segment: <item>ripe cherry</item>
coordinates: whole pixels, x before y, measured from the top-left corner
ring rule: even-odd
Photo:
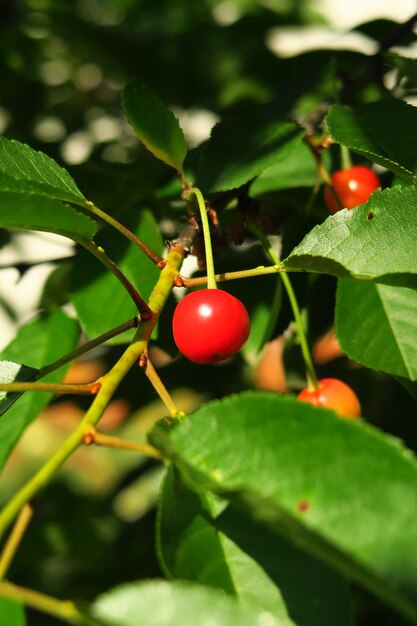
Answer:
[[[361,405],[354,391],[346,383],[334,378],[327,378],[319,380],[319,389],[310,390],[306,387],[298,396],[298,400],[309,403],[315,406],[331,409],[343,417],[350,418],[358,418],[361,414]]]
[[[361,165],[356,165],[349,168],[335,171],[331,176],[331,182],[343,208],[350,209],[366,202],[373,191],[382,185],[378,177],[369,167]],[[336,213],[340,208],[330,187],[326,186],[324,190],[324,198],[329,211],[332,214]]]
[[[242,348],[249,336],[250,322],[248,313],[242,302],[227,292],[217,289],[202,289],[188,294],[178,303],[173,318],[173,331],[175,343],[182,354],[195,363],[212,363],[224,360],[232,356]]]

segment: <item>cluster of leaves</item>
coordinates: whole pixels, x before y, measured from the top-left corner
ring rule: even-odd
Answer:
[[[409,422],[415,412],[417,345],[416,317],[417,159],[410,142],[417,124],[417,110],[392,93],[370,102],[331,106],[321,125],[336,143],[349,148],[358,160],[384,166],[384,186],[363,205],[327,218],[314,188],[309,211],[304,208],[317,181],[317,163],[323,157],[311,150],[311,138],[304,126],[288,120],[279,108],[260,106],[218,122],[206,144],[189,153],[177,119],[142,82],[133,81],[123,91],[123,110],[142,143],[159,159],[179,173],[181,179],[202,189],[218,219],[212,234],[217,248],[216,267],[221,271],[242,270],[268,263],[257,245],[242,250],[232,242],[253,239],[244,228],[246,218],[259,221],[271,236],[282,230],[283,269],[293,275],[297,294],[308,310],[309,339],[313,340],[333,318],[334,289],[336,293],[335,321],[338,338],[345,354],[362,367],[349,371],[349,364],[334,365],[355,382],[364,407],[364,420],[354,422],[337,418],[334,413],[300,403],[292,396],[250,390],[249,374],[268,340],[286,330],[291,316],[284,298],[278,295],[270,306],[279,276],[262,276],[226,284],[245,301],[252,320],[251,335],[240,357],[223,366],[198,368],[180,361],[172,362],[163,376],[168,388],[180,386],[186,378],[202,394],[216,399],[201,405],[173,429],[155,425],[147,437],[167,462],[157,507],[156,540],[160,569],[171,582],[124,582],[69,619],[70,623],[106,623],[119,626],[146,624],[269,624],[274,625],[353,624],[351,582],[371,593],[377,606],[388,606],[410,623],[417,623],[417,569],[415,511],[417,495],[417,463],[413,455]],[[0,138],[0,226],[5,229],[52,231],[73,240],[78,246],[65,299],[73,305],[77,319],[56,306],[63,293],[50,283],[48,312],[23,327],[3,353],[2,382],[38,380],[44,367],[77,347],[81,331],[94,338],[137,314],[132,300],[115,275],[93,257],[103,248],[146,301],[161,272],[137,247],[99,219],[99,210],[81,191],[70,174],[49,157],[21,143]],[[124,201],[123,223],[141,240],[160,253],[164,247],[159,218],[168,216],[179,233],[184,206],[177,208],[181,185],[165,173],[152,199],[153,210]],[[3,466],[28,425],[53,398],[48,392],[21,396],[8,394],[0,405],[0,462]],[[169,329],[173,297],[162,314],[153,342],[174,355]],[[0,600],[0,618],[14,626],[26,624],[20,601]],[[288,381],[293,390],[302,385],[302,369],[291,361],[299,346],[288,346]],[[108,360],[115,363],[133,334],[131,330],[113,338]],[[414,63],[388,56],[411,84],[414,79]],[[63,379],[62,367],[44,379],[53,382]],[[98,592],[93,584],[89,594],[77,589],[79,596],[93,598]],[[138,577],[122,570],[118,582]],[[70,264],[57,268],[59,283]],[[143,381],[143,404],[151,398]],[[330,158],[337,161],[337,146],[332,146]],[[371,601],[356,591],[356,602]],[[391,434],[402,434],[409,448]],[[113,568],[110,555],[104,565]]]

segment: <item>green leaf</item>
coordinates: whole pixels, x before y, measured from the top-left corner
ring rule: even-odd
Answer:
[[[129,295],[113,274],[87,252],[82,250],[77,256],[72,276],[71,297],[81,323],[89,337],[95,337],[128,320],[136,314],[135,308]],[[115,233],[112,228],[107,228],[99,233],[100,244],[127,277],[138,289],[144,299],[148,298],[161,272],[146,255],[133,244]],[[141,239],[157,252],[162,251],[163,244],[160,232],[153,216],[149,210],[139,210],[127,226]],[[117,344],[129,342],[133,331],[116,337],[108,343]]]
[[[223,121],[215,125],[209,140],[202,150],[197,172],[197,185],[207,193],[211,193],[238,188],[276,163],[283,161],[288,158],[301,142],[305,131],[293,123],[266,119],[243,118]]]
[[[410,86],[415,87],[417,86],[417,60],[414,58],[405,57],[401,55],[392,52],[388,52],[384,54],[384,60],[390,65],[398,69],[401,76],[405,77],[408,81]]]
[[[23,605],[16,601],[5,598],[0,597],[0,624],[4,624],[4,626],[25,626],[26,624],[25,611]]]
[[[133,128],[139,139],[152,154],[181,173],[183,173],[183,164],[187,151],[187,147],[183,132],[175,116],[147,85],[137,79],[126,85],[122,94],[123,109],[129,123]]]
[[[372,369],[379,370],[392,375],[406,378],[412,381],[417,381],[417,291],[405,288],[341,280],[338,284],[336,306],[336,326],[338,339],[344,352],[352,359]]]
[[[47,197],[18,192],[0,191],[0,228],[33,230],[51,232],[67,237],[76,241],[84,240],[91,241],[96,231],[96,223],[72,207],[59,201]]]
[[[0,384],[15,382],[21,382],[35,380],[39,371],[38,369],[32,368],[16,362],[7,360],[0,361]],[[23,393],[8,393],[4,391],[0,391],[0,416],[14,404],[14,403]]]
[[[53,362],[76,347],[79,334],[79,327],[76,321],[57,310],[28,324],[20,329],[16,337],[5,349],[2,354],[3,359],[19,362],[23,360],[30,363],[33,367],[39,368]],[[2,468],[14,446],[26,428],[53,397],[53,393],[39,392],[26,392],[23,397],[18,400],[0,420],[0,468]],[[61,380],[66,368],[60,368],[43,379],[50,382],[57,382]]]
[[[236,601],[219,591],[200,586],[182,582],[170,583],[163,581],[146,581],[129,583],[121,585],[101,596],[95,601],[92,607],[93,617],[113,626],[138,626],[138,616],[140,616],[140,626],[260,626],[288,626],[285,622],[279,621],[270,614],[265,612],[260,613],[241,608]]]
[[[410,140],[417,132],[417,108],[399,100],[392,99],[362,105],[352,108],[336,104],[331,107],[325,120],[330,134],[335,141],[348,147],[352,150],[385,167],[414,184],[417,184],[417,156],[414,150],[410,149]]]
[[[85,205],[85,198],[67,171],[61,167],[52,159],[41,152],[35,151],[27,145],[14,140],[10,140],[0,136],[0,191],[17,191],[46,196],[55,199]]]
[[[164,482],[159,504],[157,546],[164,568],[171,577],[196,581],[211,586],[220,588],[228,593],[236,595],[241,605],[268,611],[284,622],[292,625],[288,613],[298,626],[332,625],[337,622],[339,626],[351,624],[350,607],[350,597],[347,583],[343,578],[281,537],[245,516],[226,502],[213,500],[209,493],[194,493],[186,487],[175,469],[170,468]]]
[[[398,441],[360,421],[341,419],[332,412],[301,403],[294,397],[250,392],[206,404],[168,434],[158,430],[152,431],[150,440],[179,467],[189,487],[199,491],[209,489],[245,508],[251,516],[295,542],[297,546],[327,562],[340,571],[356,580],[417,622],[417,573],[415,512],[417,504],[417,461]]]
[[[317,165],[311,150],[304,142],[298,144],[287,158],[273,165],[260,174],[251,186],[250,191],[250,196],[255,197],[283,189],[306,187],[312,187],[315,183],[317,179]]]
[[[283,263],[286,270],[301,270],[329,274],[340,277],[351,278],[387,284],[417,288],[417,256],[415,252],[415,244],[417,240],[417,191],[414,187],[394,188],[374,192],[366,203],[351,210],[344,209],[326,219],[324,223],[314,227],[291,253]]]

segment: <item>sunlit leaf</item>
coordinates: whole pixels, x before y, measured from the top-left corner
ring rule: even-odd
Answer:
[[[413,547],[417,541],[417,527],[414,521],[417,502],[417,462],[410,452],[397,441],[359,420],[342,419],[332,412],[301,403],[295,398],[273,394],[250,392],[206,404],[169,433],[156,429],[149,437],[179,468],[187,485],[195,490],[211,490],[243,507],[250,515],[291,540],[299,547],[322,559],[375,593],[385,602],[392,605],[417,622],[417,558]]]
[[[138,615],[142,626],[170,626],[176,624],[183,626],[249,626],[287,626],[289,622],[282,622],[266,612],[257,612],[243,608],[233,599],[226,596],[222,592],[197,585],[182,582],[170,583],[163,581],[146,581],[121,585],[101,596],[94,603],[92,609],[93,616],[112,626],[138,626]]]
[[[370,368],[413,381],[417,381],[417,292],[411,289],[359,282],[339,280],[337,293],[336,320],[337,336],[344,352],[352,359]]]
[[[410,140],[417,132],[417,107],[408,104],[401,100],[392,99],[357,106],[353,108],[336,104],[332,106],[326,118],[327,126],[330,134],[335,141],[347,146],[352,150],[385,167],[413,183],[417,184],[417,156],[414,150],[410,149]]]
[[[96,231],[96,223],[69,205],[54,199],[40,195],[0,190],[0,228],[6,228],[42,231],[55,233],[77,241],[84,240],[91,241]]]
[[[284,267],[289,270],[300,270],[330,274],[339,277],[347,277],[386,284],[417,288],[417,256],[415,252],[415,243],[417,239],[417,191],[414,187],[394,188],[374,192],[366,203],[351,210],[344,209],[329,217],[321,224],[313,228],[294,249],[284,262]]]
[[[134,80],[124,87],[122,97],[123,107],[126,117],[140,140],[152,154],[178,171],[183,173],[183,164],[187,151],[187,147],[183,133],[175,116],[147,85],[138,80]]]
[[[31,367],[38,368],[49,364],[74,349],[79,335],[79,328],[78,323],[60,311],[55,311],[48,315],[40,318],[22,327],[15,338],[5,349],[2,354],[3,359],[18,362],[24,361],[31,364]],[[0,468],[2,468],[11,451],[25,429],[54,396],[50,392],[26,392],[0,419]],[[55,382],[61,381],[66,368],[60,368],[43,379],[46,381]]]
[[[27,145],[14,140],[10,140],[0,136],[0,191],[18,191],[46,196],[50,198],[85,205],[85,198],[68,172],[44,153],[36,151]]]

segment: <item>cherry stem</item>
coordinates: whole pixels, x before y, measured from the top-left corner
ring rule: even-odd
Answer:
[[[248,278],[256,276],[274,274],[283,271],[280,265],[275,265],[271,266],[259,266],[259,267],[247,270],[242,270],[233,272],[229,272],[215,275],[216,282]],[[208,280],[207,276],[192,278],[181,276],[179,276],[179,284],[176,286],[183,286],[187,288],[207,284]]]
[[[341,164],[343,169],[348,169],[352,167],[352,161],[350,151],[348,147],[342,144],[340,144],[341,158]]]
[[[319,388],[319,384],[312,361],[310,351],[308,345],[301,313],[296,296],[289,277],[287,273],[281,272],[280,274],[283,284],[288,296],[293,313],[299,342],[305,366],[308,388],[312,390]],[[272,261],[278,265],[280,264],[280,260],[274,249],[260,226],[247,218],[247,225],[250,230],[259,240]]]
[[[5,577],[11,563],[29,524],[33,514],[33,508],[32,504],[28,502],[23,506],[6,542],[0,557],[0,581]]]
[[[144,372],[170,413],[171,417],[176,418],[180,418],[184,416],[184,412],[180,411],[177,407],[174,401],[164,385],[148,356],[149,355],[144,355],[145,357],[143,366]]]
[[[89,445],[94,444],[100,446],[133,451],[137,452],[156,459],[161,460],[162,456],[158,450],[151,445],[128,440],[121,438],[112,436],[99,432],[93,429],[87,432],[84,437],[84,444]]]
[[[321,150],[318,150],[313,137],[306,137],[308,147],[309,146],[316,161],[318,177],[328,186],[334,198],[339,210],[344,208],[342,204],[338,195],[335,190],[331,180],[331,177],[327,169],[323,163],[321,154]],[[342,159],[344,158],[342,152]],[[314,200],[314,194],[313,197]]]
[[[161,269],[162,269],[164,260],[160,255],[155,252],[126,227],[114,218],[100,209],[91,201],[87,201],[86,206],[90,211],[106,222],[117,230],[128,239],[137,247],[148,256],[151,261]]]
[[[199,189],[194,186],[186,191],[186,197],[192,194],[196,197],[200,213],[203,230],[206,260],[207,276],[207,287],[210,289],[217,289],[216,279],[214,267],[213,255],[210,232],[210,229],[204,197]]]
[[[338,206],[339,211],[344,208],[342,203],[332,183],[330,175],[323,163],[321,157],[316,155],[318,171],[322,180],[329,188]]]
[[[5,392],[10,393],[14,392],[39,391],[70,394],[97,394],[100,388],[100,383],[98,381],[90,383],[62,383],[22,382],[0,383],[0,392]]]

